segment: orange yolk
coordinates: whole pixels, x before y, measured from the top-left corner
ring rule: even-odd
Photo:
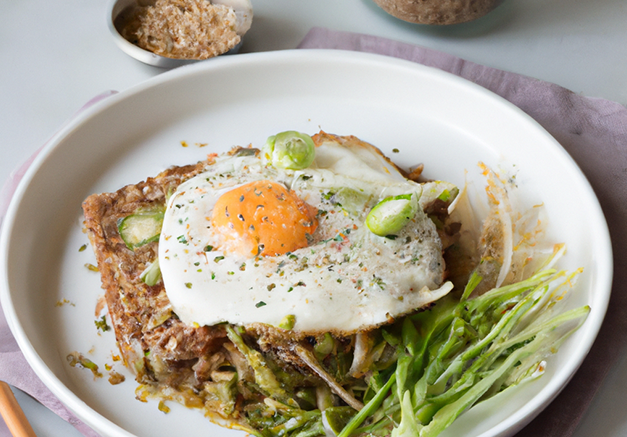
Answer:
[[[318,224],[316,219],[317,209],[309,205],[282,185],[268,180],[262,180],[245,184],[222,195],[215,204],[211,219],[214,230],[223,236],[222,248],[226,252],[236,252],[247,257],[259,255],[272,256],[283,254],[308,246],[308,238],[316,229]]]

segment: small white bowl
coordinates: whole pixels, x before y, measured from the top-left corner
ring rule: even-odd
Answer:
[[[107,10],[107,24],[110,32],[117,46],[128,55],[146,64],[167,69],[173,68],[201,61],[200,60],[190,59],[181,59],[164,57],[147,50],[145,50],[125,39],[115,25],[116,19],[124,10],[139,3],[138,0],[110,0]],[[236,46],[224,54],[236,54],[242,44],[242,40]]]

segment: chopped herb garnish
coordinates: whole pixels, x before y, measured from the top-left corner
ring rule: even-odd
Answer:
[[[73,352],[66,357],[66,358],[70,366],[75,367],[79,366],[90,370],[94,376],[94,378],[99,378],[103,376],[98,370],[98,366],[90,360],[85,357],[81,354],[77,352]]]
[[[259,302],[254,305],[258,308],[259,308],[263,306],[268,305],[264,302],[262,301]]]
[[[180,243],[184,244],[188,244],[188,242],[185,237],[184,235],[181,235],[177,237],[177,239]]]
[[[106,316],[103,315],[100,319],[95,321],[95,325],[97,328],[98,329],[104,332],[108,331],[111,329],[109,325],[107,324],[106,320]]]
[[[378,285],[381,290],[384,290],[385,288],[385,283],[381,278],[374,275],[373,276],[373,280],[374,284]]]
[[[217,263],[225,258],[224,256],[218,256],[214,258],[214,262],[216,262]]]
[[[244,148],[242,147],[237,151],[236,156],[252,156],[256,154],[259,150],[260,149],[252,148]]]
[[[275,287],[276,289],[276,284],[272,283],[267,286],[268,291],[270,291],[274,289]]]
[[[191,289],[192,287],[192,283],[190,282],[186,282],[185,285],[188,289]]]
[[[163,400],[160,400],[158,405],[158,409],[161,411],[166,414],[170,412],[170,408],[167,406]]]
[[[205,246],[204,250],[205,252],[209,252],[213,250],[213,246],[209,245]]]
[[[436,198],[444,202],[446,202],[451,198],[451,194],[449,190],[447,189],[446,189],[442,191],[442,193]]]
[[[65,304],[71,304],[69,305],[74,306],[76,305],[67,299],[65,298],[61,300],[56,302],[55,305],[57,307],[59,307]]]
[[[79,249],[78,251],[81,252],[83,252],[85,249],[86,251],[87,245],[85,244],[83,244]]]
[[[322,194],[322,198],[326,200],[330,200],[331,198],[335,193],[336,192],[330,191],[326,193],[324,193]]]
[[[83,265],[89,270],[95,272],[99,272],[99,268],[94,265],[90,263],[87,263]]]

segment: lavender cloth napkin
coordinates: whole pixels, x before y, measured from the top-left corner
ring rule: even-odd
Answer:
[[[615,283],[609,308],[603,327],[590,355],[571,382],[553,403],[521,432],[517,436],[568,436],[572,434],[606,374],[627,345],[627,336],[620,335],[627,331],[627,296],[625,288],[627,255],[621,253],[621,249],[627,245],[627,233],[621,225],[627,221],[627,109],[617,103],[601,99],[583,97],[559,86],[516,74],[482,66],[439,52],[420,47],[371,36],[314,28],[306,36],[298,48],[327,48],[363,51],[398,57],[441,69],[470,80],[502,96],[518,106],[534,118],[557,139],[578,163],[588,178],[600,200],[610,227],[615,254]],[[92,430],[73,416],[44,386],[27,364],[8,328],[4,316],[0,311],[0,378],[28,393],[74,426],[86,436],[97,436]],[[32,159],[12,175],[6,183],[0,201],[0,219],[5,211],[6,203]],[[86,108],[111,93],[105,93],[86,103]]]
[[[516,436],[522,437],[531,436],[555,437],[571,436],[607,373],[627,347],[627,254],[624,249],[627,245],[627,127],[627,108],[617,103],[597,98],[584,97],[557,85],[512,73],[483,66],[443,53],[421,47],[372,36],[314,28],[306,36],[298,48],[320,48],[350,50],[389,55],[444,70],[474,82],[498,94],[522,109],[552,134],[575,160],[587,177],[599,199],[610,229],[614,253],[614,284],[607,314],[598,337],[589,355],[571,381],[554,402]]]

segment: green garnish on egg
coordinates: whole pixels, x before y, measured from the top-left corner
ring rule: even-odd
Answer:
[[[418,203],[415,194],[404,194],[387,198],[378,203],[370,212],[366,218],[366,224],[369,230],[375,234],[384,237],[393,235],[402,230],[405,226],[415,215],[418,209]]]
[[[263,151],[265,157],[274,167],[286,169],[297,170],[303,169],[308,167],[313,163],[315,156],[315,146],[313,140],[309,135],[295,131],[285,131],[269,137],[266,142]]]

